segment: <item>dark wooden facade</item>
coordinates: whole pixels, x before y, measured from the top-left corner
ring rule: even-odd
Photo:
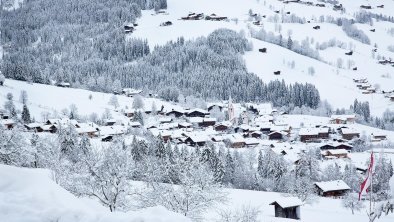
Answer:
[[[300,206],[295,206],[286,208],[282,208],[277,202],[274,202],[269,205],[274,205],[275,209],[275,217],[277,217],[293,219],[299,220],[300,218],[300,214],[299,209],[300,211]]]

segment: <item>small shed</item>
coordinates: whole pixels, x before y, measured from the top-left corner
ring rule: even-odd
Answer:
[[[275,217],[277,217],[293,219],[299,220],[301,218],[300,215],[300,207],[303,203],[302,202],[299,198],[295,197],[286,197],[278,199],[268,205],[273,205],[275,208]]]

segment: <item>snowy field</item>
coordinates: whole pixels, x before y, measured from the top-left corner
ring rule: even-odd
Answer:
[[[19,168],[0,164],[0,221],[5,222],[34,222],[53,221],[72,222],[110,222],[114,221],[123,222],[189,222],[190,220],[185,217],[169,211],[160,206],[137,211],[111,213],[97,202],[89,199],[84,199],[78,198],[62,188],[52,180],[52,176],[49,171],[41,169],[35,169]]]
[[[49,221],[102,222],[108,221],[149,222],[172,222],[190,221],[180,215],[168,211],[161,207],[156,207],[138,211],[110,213],[107,209],[100,205],[95,201],[84,198],[77,198],[59,186],[51,180],[52,175],[47,170],[31,169],[25,169],[8,166],[0,165],[0,207],[0,214],[3,215],[2,221],[11,222],[20,222],[24,221],[35,222]],[[204,221],[217,221],[218,216],[217,212],[227,209],[237,209],[244,205],[248,205],[259,209],[261,213],[259,219],[270,222],[287,221],[295,221],[289,219],[275,218],[273,206],[268,205],[284,195],[277,193],[251,191],[231,189],[225,189],[228,194],[228,202],[216,208],[209,211],[205,216]],[[341,200],[326,198],[317,198],[312,204],[306,204],[301,207],[301,221],[309,222],[320,221],[352,221],[367,222],[368,220],[364,211],[356,212],[353,216],[350,210],[347,210],[341,206]],[[394,215],[390,215],[377,220],[381,222],[388,222],[394,220]]]

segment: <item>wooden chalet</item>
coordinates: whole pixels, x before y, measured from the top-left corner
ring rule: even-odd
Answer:
[[[394,95],[391,95],[390,97],[390,101],[394,102]]]
[[[354,129],[346,128],[342,128],[340,131],[341,134],[343,139],[350,140],[355,139],[353,138],[358,138],[360,137],[360,133]]]
[[[272,132],[268,134],[269,140],[282,140],[284,137],[284,135],[288,135],[286,133],[282,132],[281,132],[276,131]]]
[[[349,190],[350,192],[350,187],[342,180],[338,180],[334,181],[318,182],[314,183],[315,187],[316,187],[317,193],[319,196],[328,197],[335,197],[333,198],[344,196]]]
[[[387,135],[386,134],[378,133],[372,133],[371,135],[373,140],[378,141],[385,140],[387,139]]]
[[[184,17],[181,17],[181,20],[200,20],[204,18],[204,14],[202,13],[189,13],[188,16]]]
[[[325,158],[329,159],[336,158],[348,158],[348,151],[345,149],[328,149],[330,150],[323,151],[322,154]]]
[[[316,26],[314,26],[313,29],[318,30],[320,29],[320,26],[318,25]]]
[[[204,135],[190,135],[186,138],[185,143],[191,146],[203,146],[205,145],[208,140],[209,142],[209,138]]]
[[[192,124],[187,122],[180,122],[182,123],[178,123],[178,128],[181,129],[185,129],[192,128]]]
[[[201,123],[197,124],[201,127],[205,127],[214,126],[216,123],[216,118],[203,118]]]
[[[0,126],[2,126],[6,129],[13,129],[16,124],[14,120],[12,119],[1,119],[0,122]]]
[[[217,131],[224,132],[222,131],[226,131],[231,127],[231,123],[229,122],[221,122],[219,123],[218,123],[214,125],[214,129]]]
[[[125,33],[132,33],[135,29],[134,24],[131,23],[129,24],[124,25],[124,29]]]
[[[361,5],[360,8],[365,9],[372,9],[372,7],[368,5]]]
[[[224,16],[217,16],[216,14],[212,14],[207,16],[206,15],[205,20],[216,21],[220,21],[227,20],[228,18]]]
[[[175,109],[170,110],[172,111],[166,112],[167,117],[168,116],[173,116],[177,118],[178,118],[184,115],[184,111]]]
[[[171,26],[173,23],[171,21],[167,21],[162,23],[159,25],[163,27],[166,26]]]
[[[43,132],[43,130],[41,126],[43,124],[37,123],[29,123],[31,124],[26,124],[24,125],[25,127],[28,131],[37,132]]]
[[[230,135],[226,135],[225,140],[228,141],[230,147],[233,148],[241,148],[246,146],[246,144],[245,140],[241,134],[228,134]]]
[[[333,6],[333,10],[337,10],[335,11],[339,10],[343,10],[343,5],[341,4],[337,5],[335,5]]]
[[[268,205],[273,205],[275,208],[275,217],[285,218],[292,219],[300,220],[301,219],[300,212],[300,206],[303,204],[301,200],[296,197],[286,197],[278,199]]]
[[[124,111],[124,115],[127,117],[133,117],[136,112],[136,110],[134,109],[128,109]]]
[[[266,53],[267,52],[267,48],[260,48],[258,51],[262,53]]]
[[[43,132],[56,133],[58,129],[56,125],[52,124],[47,124],[40,127],[43,129]]]
[[[98,131],[95,127],[89,126],[85,126],[87,127],[76,128],[77,133],[80,135],[86,135],[91,138],[95,137],[97,131],[98,133]]]
[[[263,133],[260,131],[252,131],[254,132],[250,132],[249,135],[253,138],[261,138],[261,137]]]
[[[108,119],[104,120],[104,125],[107,126],[111,126],[115,125],[117,121],[114,119]]]
[[[129,123],[129,126],[132,128],[141,128],[141,126],[142,126],[140,122],[136,121],[133,121]]]
[[[196,109],[189,110],[186,114],[187,117],[204,117],[210,114],[209,113],[209,112],[206,111],[201,109],[196,108]]]
[[[335,124],[351,124],[355,123],[356,117],[356,115],[352,114],[350,115],[332,115],[330,121],[330,123]]]
[[[58,88],[59,87],[70,88],[71,84],[67,82],[59,82],[61,83],[57,83]]]

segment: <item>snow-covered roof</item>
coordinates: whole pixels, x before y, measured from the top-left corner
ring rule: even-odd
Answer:
[[[182,123],[178,123],[178,125],[184,127],[188,127],[192,126],[192,124],[187,122],[180,122]]]
[[[231,127],[232,125],[232,123],[228,121],[224,121],[222,122],[217,123],[216,122],[215,127],[218,126],[223,125],[224,126]]]
[[[245,138],[244,140],[246,144],[246,145],[250,145],[259,144],[260,142],[260,140],[256,138]]]
[[[244,137],[240,134],[226,134],[228,135],[224,135],[225,139],[227,139],[232,143],[244,143],[245,141]]]
[[[15,121],[12,119],[2,119],[1,121],[0,119],[0,123],[4,125],[10,125],[15,124]]]
[[[163,117],[159,119],[159,122],[171,122],[172,120],[172,118],[170,117]]]
[[[336,180],[334,181],[316,182],[315,181],[315,185],[319,187],[323,192],[333,191],[346,190],[350,190],[350,187],[342,180]]]
[[[187,113],[198,112],[203,113],[208,115],[210,113],[208,111],[198,108],[193,108],[195,109],[188,110]]]
[[[35,128],[40,127],[43,125],[40,123],[31,123],[24,125],[27,126],[29,128]]]
[[[341,130],[342,134],[359,134],[359,131],[355,129],[349,128],[342,128]]]
[[[204,134],[200,134],[195,133],[191,134],[188,134],[188,137],[194,142],[205,142],[211,140]]]
[[[312,135],[318,135],[319,133],[319,132],[318,128],[302,128],[300,129],[298,134],[301,136]]]
[[[140,127],[141,125],[141,123],[137,121],[132,121],[134,122],[130,122],[129,125],[132,127]]]
[[[337,155],[348,154],[349,152],[345,149],[329,149],[331,150],[327,150],[326,152],[331,154],[333,155]]]
[[[275,203],[276,203],[283,208],[288,208],[303,205],[303,203],[299,198],[295,197],[285,197],[277,199],[273,202],[269,204],[271,205],[275,205]]]
[[[352,114],[348,115],[331,115],[331,119],[345,119],[343,120],[349,119],[356,118],[355,114]]]
[[[203,118],[201,117],[190,117],[189,120],[190,123],[202,123],[203,122]]]
[[[97,129],[93,127],[89,126],[85,126],[87,127],[76,128],[77,133],[81,134],[82,133],[92,133],[97,132]]]
[[[113,135],[117,135],[124,134],[126,132],[126,128],[123,126],[119,125],[116,125],[112,126],[103,126],[99,127],[99,132],[96,133],[99,134],[102,136]]]

